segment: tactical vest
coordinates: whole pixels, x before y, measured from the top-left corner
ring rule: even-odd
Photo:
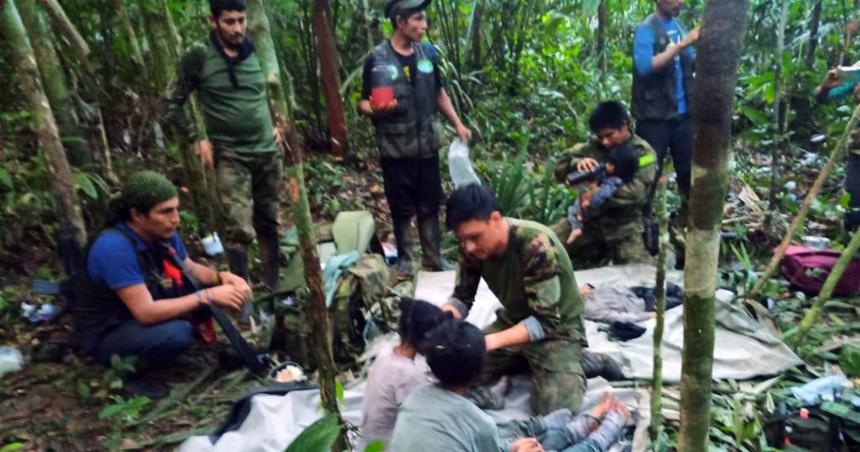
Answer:
[[[124,231],[117,228],[110,228],[105,230],[87,245],[82,262],[80,262],[75,283],[76,303],[74,310],[74,322],[76,338],[87,352],[94,352],[93,348],[104,334],[133,318],[132,314],[116,292],[92,280],[89,275],[87,263],[91,249],[97,238],[106,233],[118,233],[124,236],[137,254],[139,266],[146,286],[154,300],[178,297],[192,292],[193,285],[183,277],[183,284],[181,288],[165,277],[163,263],[168,254],[158,246],[141,251],[137,249],[135,240]]]
[[[416,60],[416,73],[411,75],[414,79],[414,84],[404,75],[398,58],[390,42],[386,41],[377,46],[372,52],[374,65],[390,65],[393,78],[393,90],[397,104],[393,112],[385,116],[372,118],[378,137],[381,156],[391,158],[430,158],[435,156],[442,144],[441,127],[436,116],[436,80],[433,64],[421,43],[413,43]]]
[[[651,120],[670,120],[678,117],[677,81],[674,62],[671,62],[659,70],[653,70],[647,75],[641,76],[633,67],[633,77],[631,111],[634,118],[640,121]],[[652,14],[639,26],[649,26],[654,36],[653,56],[662,53],[670,43],[670,39],[659,18]],[[692,91],[694,80],[694,61],[686,51],[679,54],[683,78],[683,83],[688,113],[692,111]],[[686,31],[678,24],[679,32],[682,36],[686,35]]]

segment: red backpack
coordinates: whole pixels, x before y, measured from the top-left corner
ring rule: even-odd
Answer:
[[[798,246],[789,246],[781,263],[781,270],[784,276],[790,283],[792,288],[798,289],[811,296],[818,294],[831,271],[841,254],[831,249],[819,250]],[[834,295],[849,296],[860,293],[860,259],[855,258],[851,261],[834,290]]]

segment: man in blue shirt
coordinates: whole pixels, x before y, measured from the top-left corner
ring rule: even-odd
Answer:
[[[684,0],[655,0],[656,6],[655,12],[637,26],[634,36],[633,57],[634,62],[631,113],[637,121],[636,134],[648,142],[657,153],[661,170],[667,150],[671,153],[682,198],[686,201],[689,195],[692,145],[692,131],[690,121],[694,66],[696,55],[693,46],[700,32],[697,27],[688,33],[676,20]]]
[[[238,311],[251,297],[251,290],[245,280],[229,272],[219,272],[190,259],[176,231],[179,224],[179,202],[175,186],[162,175],[149,171],[140,171],[126,180],[121,195],[114,206],[118,221],[100,233],[89,246],[76,285],[77,303],[74,310],[76,336],[84,351],[103,364],[109,364],[112,355],[140,357],[149,363],[164,363],[187,350],[192,337],[192,327],[187,318],[206,305],[212,304]],[[193,285],[171,261],[174,252],[195,279],[208,288],[195,292]]]
[[[845,233],[849,233],[855,230],[860,224],[860,129],[856,129],[852,134],[848,144],[849,150],[843,187],[848,197],[848,204],[843,220],[843,228]],[[834,69],[828,72],[825,79],[815,92],[816,100],[821,103],[836,101],[847,98],[853,94],[855,101],[860,99],[860,84],[855,80],[842,80],[838,71]]]

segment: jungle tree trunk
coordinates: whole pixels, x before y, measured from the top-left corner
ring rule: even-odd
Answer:
[[[127,9],[125,0],[112,0],[112,7],[120,21],[131,51],[131,57],[140,70],[145,72],[147,68],[144,63],[143,56],[134,26]]]
[[[153,92],[159,94],[164,92],[174,73],[177,57],[174,44],[167,25],[167,17],[162,0],[142,0],[140,3],[146,35],[149,45],[149,56],[152,80],[150,86]]]
[[[693,150],[692,181],[686,251],[684,305],[684,337],[680,410],[681,424],[678,436],[678,451],[683,452],[699,452],[707,450],[710,410],[714,341],[714,301],[719,253],[721,219],[730,176],[729,172],[731,127],[731,110],[737,78],[737,71],[747,17],[748,0],[708,0],[705,6],[701,36],[698,45],[697,75],[693,97],[693,133],[694,137]]]
[[[811,68],[813,67],[816,52],[819,39],[818,36],[820,26],[820,22],[823,5],[823,0],[816,0],[813,7],[809,28],[809,39],[807,51],[805,58],[806,67]]]
[[[280,71],[273,41],[271,37],[263,0],[247,0],[249,23],[249,31],[253,37],[258,57],[266,77],[269,96],[277,123],[285,133],[289,144],[286,146],[288,163],[293,164],[288,170],[287,191],[292,209],[293,219],[298,232],[300,243],[300,252],[304,266],[305,282],[309,290],[308,298],[303,300],[301,306],[304,315],[311,325],[312,335],[312,349],[318,366],[320,391],[323,406],[326,411],[340,416],[336,392],[336,371],[333,358],[331,327],[325,303],[324,286],[319,258],[316,247],[317,241],[313,222],[311,218],[302,164],[301,151],[287,122],[288,109],[281,81]]]
[[[841,137],[836,146],[830,154],[828,161],[820,171],[817,178],[813,184],[795,216],[789,228],[764,271],[752,289],[744,298],[752,299],[758,295],[776,271],[791,241],[803,225],[812,204],[837,163],[845,156],[850,136],[860,122],[860,104],[855,109]]]
[[[2,5],[2,30],[5,37],[4,43],[11,49],[11,61],[15,62],[22,95],[26,100],[34,120],[39,149],[45,161],[47,177],[50,182],[50,188],[55,198],[55,205],[60,228],[60,237],[61,249],[65,249],[67,254],[62,257],[67,261],[76,258],[86,240],[86,232],[77,193],[68,161],[61,141],[52,110],[43,88],[34,53],[17,9],[14,0],[6,0]]]
[[[781,151],[784,136],[783,123],[781,119],[781,107],[783,95],[783,82],[782,78],[783,66],[782,61],[783,57],[786,25],[790,0],[781,0],[780,14],[777,26],[777,41],[774,59],[774,91],[773,124],[775,135],[771,149],[771,174],[769,200],[769,211],[766,222],[769,228],[773,216],[777,214],[777,189],[779,173],[779,156]]]
[[[668,217],[666,205],[667,191],[667,182],[665,177],[661,177],[658,183],[655,208],[660,237],[655,286],[656,310],[656,322],[653,334],[653,380],[650,404],[651,416],[650,434],[653,443],[657,441],[662,432],[662,357],[661,353],[665,318],[665,284],[667,250],[669,246],[668,223]]]
[[[73,166],[81,167],[93,162],[76,112],[72,94],[67,87],[68,83],[53,43],[54,38],[35,2],[29,0],[22,3],[18,11],[26,27],[39,69],[45,92],[49,100],[59,129],[63,137],[63,143],[67,150],[70,162]]]
[[[824,303],[830,299],[837,285],[840,281],[845,271],[860,247],[860,227],[854,231],[850,242],[842,253],[825,281],[819,294],[815,299],[811,308],[807,311],[802,320],[794,337],[787,338],[790,344],[796,347],[801,343],[819,317],[823,309]]]
[[[607,71],[606,48],[606,28],[608,24],[607,0],[600,0],[597,11],[598,15],[597,44],[597,62],[599,70],[604,73]]]
[[[85,64],[89,61],[90,49],[86,42],[69,19],[61,6],[57,0],[39,0],[53,22],[55,28],[68,42],[80,61]]]
[[[327,105],[329,134],[333,153],[341,157],[345,156],[348,149],[348,138],[343,101],[339,92],[340,82],[338,73],[337,50],[331,26],[328,0],[314,0],[313,22],[320,65],[320,74]]]
[[[483,2],[480,0],[474,0],[470,23],[467,35],[469,39],[469,48],[467,60],[467,67],[472,71],[477,70],[482,66],[481,55],[481,27],[483,11]]]

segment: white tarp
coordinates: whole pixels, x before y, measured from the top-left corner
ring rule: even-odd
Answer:
[[[283,451],[302,430],[321,416],[318,390],[293,392],[284,396],[262,395],[253,397],[251,411],[240,429],[225,434],[213,445],[207,436],[192,437],[179,447],[181,452],[204,451]],[[781,341],[768,333],[740,309],[726,302],[717,302],[716,313],[714,379],[744,379],[775,374],[802,363]],[[594,322],[585,321],[590,350],[607,354],[617,361],[628,379],[650,379],[652,371],[652,335],[654,320],[641,323],[648,329],[642,337],[623,343],[610,341]],[[643,450],[647,440],[648,392],[641,389],[613,389],[603,378],[590,379],[582,410],[591,408],[607,390],[626,402],[638,416],[634,450]],[[655,268],[644,264],[592,269],[576,272],[578,284],[621,284],[631,287],[653,285]],[[663,377],[666,382],[679,382],[683,336],[682,308],[667,311],[663,347]],[[420,272],[414,297],[438,304],[446,302],[454,287],[454,272]],[[504,410],[487,412],[498,421],[528,417],[528,379],[520,375],[514,379],[514,387]],[[481,328],[491,323],[500,304],[482,280],[473,306],[467,319]],[[345,389],[344,418],[355,425],[359,425],[364,381],[359,381]],[[375,343],[370,353],[382,346],[390,346],[397,338],[389,336]],[[667,279],[681,284],[681,272],[669,272]]]

